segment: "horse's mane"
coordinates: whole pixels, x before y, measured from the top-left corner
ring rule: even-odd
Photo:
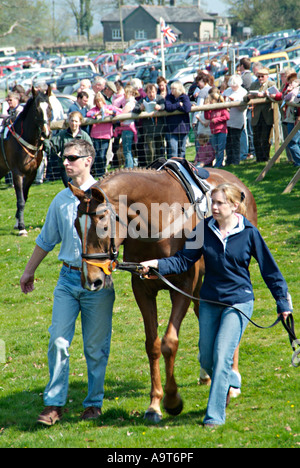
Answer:
[[[26,118],[33,101],[33,97],[30,97],[26,103],[23,109],[18,116],[16,120],[22,119],[24,120]]]
[[[26,103],[23,109],[18,116],[16,120],[16,121],[20,119],[24,120],[27,117],[29,110],[34,102],[37,100],[42,102],[47,100],[47,97],[43,92],[39,91],[35,97],[30,97]]]
[[[116,169],[111,172],[107,173],[100,178],[97,182],[101,183],[102,182],[107,181],[114,177],[119,175],[131,173],[138,174],[145,174],[154,173],[161,174],[164,172],[162,171],[157,172],[155,169],[147,168],[136,167],[134,168],[126,168]]]

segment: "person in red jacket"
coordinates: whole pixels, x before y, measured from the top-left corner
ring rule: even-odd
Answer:
[[[224,152],[226,147],[227,135],[228,131],[227,126],[227,122],[230,118],[229,110],[225,109],[217,109],[213,110],[205,111],[205,119],[210,121],[211,137],[211,141],[213,148],[215,152],[216,160],[215,167],[222,168],[224,157]],[[223,97],[217,88],[212,88],[206,101],[204,102],[207,104],[212,104],[225,102]]]

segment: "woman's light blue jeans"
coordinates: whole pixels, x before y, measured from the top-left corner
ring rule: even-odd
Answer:
[[[221,425],[225,423],[226,413],[226,401],[228,392],[231,387],[240,388],[241,384],[240,378],[238,374],[232,370],[233,356],[248,323],[248,320],[231,307],[226,308],[200,300],[199,317],[200,337],[199,341],[200,359],[201,368],[205,369],[212,380],[208,404],[204,420],[204,424]],[[247,317],[251,318],[253,311],[253,300],[242,304],[236,304],[233,306],[245,313]]]
[[[48,360],[50,379],[44,393],[44,402],[46,406],[64,406],[67,400],[69,377],[69,350],[75,331],[75,322],[81,310],[81,316],[84,351],[87,364],[88,376],[88,394],[83,403],[84,408],[91,406],[102,408],[104,393],[104,379],[110,350],[112,323],[112,313],[115,295],[113,288],[101,290],[97,292],[85,290],[81,285],[81,273],[63,266],[54,293],[52,324],[49,329],[50,335],[48,354]]]
[[[134,138],[134,136],[133,132],[128,130],[124,130],[122,133],[123,155],[124,153],[125,163],[125,168],[132,168],[134,167],[134,163],[132,153],[132,146]]]

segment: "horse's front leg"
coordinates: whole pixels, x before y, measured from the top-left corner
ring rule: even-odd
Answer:
[[[134,275],[132,278],[132,285],[134,294],[138,305],[141,311],[143,317],[146,339],[145,345],[150,367],[151,384],[150,401],[150,405],[146,411],[144,418],[153,423],[157,423],[161,421],[162,417],[160,406],[161,401],[163,397],[163,391],[161,383],[161,379],[159,361],[161,354],[161,341],[158,336],[157,331],[157,316],[156,293],[151,291],[149,280],[142,280]]]
[[[165,361],[166,374],[165,395],[163,403],[165,409],[169,414],[174,415],[180,414],[183,408],[183,402],[179,393],[174,374],[174,365],[179,343],[179,332],[182,321],[185,316],[189,306],[190,300],[179,293],[171,292],[172,306],[172,311],[168,327],[162,342],[162,351]]]
[[[19,235],[22,236],[26,236],[27,234],[25,227],[24,217],[25,201],[23,190],[23,176],[13,173],[13,182],[17,200],[17,205],[16,218],[17,222],[16,226],[19,231]]]

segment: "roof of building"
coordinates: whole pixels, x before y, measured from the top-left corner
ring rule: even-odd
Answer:
[[[215,18],[206,13],[202,10],[197,7],[174,7],[154,6],[143,5],[139,6],[122,6],[122,17],[124,21],[127,18],[135,11],[140,8],[144,9],[144,10],[158,22],[160,21],[160,17],[164,19],[166,23],[177,23],[182,22],[191,23],[200,22],[206,20],[211,21],[215,21]],[[115,10],[108,15],[101,18],[101,22],[111,22],[120,21],[120,14],[119,10]]]

